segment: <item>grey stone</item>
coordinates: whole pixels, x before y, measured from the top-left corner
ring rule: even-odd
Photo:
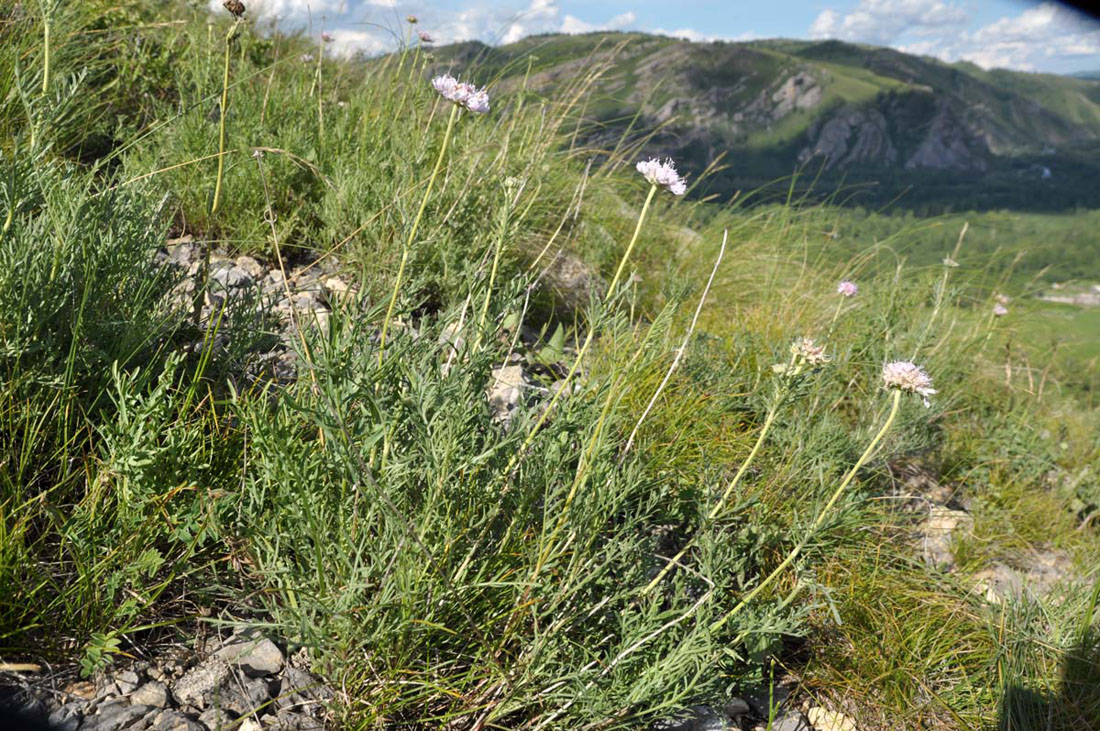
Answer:
[[[211,279],[217,282],[227,289],[241,289],[249,287],[254,283],[253,277],[245,270],[235,265],[219,267],[211,273]]]
[[[958,531],[970,531],[973,526],[973,519],[967,512],[934,505],[930,510],[928,518],[920,525],[918,535],[924,561],[930,566],[944,570],[951,570],[955,568],[955,562],[951,549],[951,545]]]
[[[200,724],[211,731],[219,731],[224,728],[228,728],[234,721],[234,717],[224,710],[220,708],[210,708],[203,712],[198,718]]]
[[[101,706],[97,714],[86,718],[80,728],[85,731],[119,731],[133,728],[148,714],[155,709],[144,705],[133,705],[123,700],[117,700]]]
[[[61,706],[48,715],[47,720],[51,731],[74,731],[80,727],[82,720],[82,710],[85,704],[78,702],[70,702]]]
[[[663,719],[652,724],[653,731],[726,731],[729,727],[726,718],[709,706],[694,706],[685,713],[672,719]]]
[[[514,411],[518,408],[526,382],[523,367],[518,365],[509,365],[492,369],[490,383],[487,390],[487,397],[492,414],[493,420],[507,424],[511,419]]]
[[[164,708],[168,706],[170,701],[169,692],[167,688],[163,683],[155,681],[150,681],[141,686],[130,695],[130,699],[132,703],[152,706],[158,708]]]
[[[233,637],[215,653],[215,657],[240,667],[249,677],[256,678],[277,674],[285,665],[285,656],[278,646],[268,638],[241,634]]]
[[[236,267],[246,273],[254,280],[262,279],[266,273],[266,268],[254,258],[250,256],[241,255],[235,259]]]
[[[322,722],[303,713],[287,712],[281,712],[270,719],[265,725],[266,728],[278,731],[324,731],[325,727]]]
[[[735,720],[742,716],[750,713],[751,709],[749,703],[743,699],[735,697],[733,698],[723,706],[723,711],[728,718]]]
[[[217,657],[211,657],[182,676],[172,687],[172,694],[180,703],[189,704],[201,709],[206,708],[214,692],[231,674],[231,669],[225,661]]]
[[[271,692],[267,682],[261,679],[243,679],[231,676],[215,691],[209,704],[240,716],[258,712],[262,713],[273,707]]]
[[[813,731],[810,727],[806,719],[803,714],[797,711],[793,711],[784,714],[774,720],[771,727],[772,731]]]
[[[124,670],[114,674],[114,681],[118,688],[121,695],[128,695],[138,688],[141,682],[141,678],[137,673],[132,670]]]
[[[335,697],[333,691],[319,680],[306,671],[289,665],[283,672],[281,686],[275,701],[276,707],[282,710],[296,709],[312,712]]]
[[[181,712],[173,710],[166,710],[159,713],[153,720],[151,727],[152,731],[207,731],[207,728],[201,723],[189,718]]]

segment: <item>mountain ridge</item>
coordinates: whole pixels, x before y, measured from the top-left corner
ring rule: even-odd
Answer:
[[[534,92],[548,92],[598,61],[609,65],[585,111],[595,124],[586,140],[597,145],[620,138],[635,117],[634,130],[657,130],[652,146],[698,174],[725,152],[735,165],[713,176],[708,191],[722,194],[754,188],[801,168],[813,171],[825,188],[840,182],[873,185],[872,199],[892,199],[907,190],[911,203],[953,207],[964,200],[974,208],[1009,207],[1067,208],[1100,205],[1100,194],[1089,189],[1100,166],[1100,80],[982,68],[968,63],[949,63],[892,49],[834,41],[765,40],[700,43],[638,33],[603,32],[580,35],[543,35],[496,47],[473,42],[439,48],[437,64],[496,78],[498,86],[515,89],[524,82]]]

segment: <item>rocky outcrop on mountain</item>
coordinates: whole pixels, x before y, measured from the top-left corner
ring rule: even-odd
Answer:
[[[839,165],[892,165],[898,160],[898,153],[889,136],[887,120],[879,110],[846,107],[822,124],[811,129],[809,136],[814,140],[812,144],[804,148],[799,155],[799,162],[803,163],[814,157],[824,157],[826,170]]]
[[[982,144],[982,140],[965,127],[949,104],[940,104],[936,114],[929,126],[928,131],[914,153],[905,162],[906,170],[923,169],[952,169],[984,171],[988,166],[977,150]]]

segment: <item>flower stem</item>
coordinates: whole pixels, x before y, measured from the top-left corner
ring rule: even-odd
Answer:
[[[590,327],[583,343],[570,369],[563,380],[561,387],[557,389],[539,418],[528,433],[518,450],[514,453],[505,470],[506,475],[510,474],[516,463],[529,447],[572,380],[585,356],[593,340],[595,328]],[[610,298],[614,292],[627,262],[637,241],[649,208],[658,188],[657,184],[652,184],[636,224],[634,232],[605,296],[605,300]]]
[[[223,80],[223,87],[220,106],[219,125],[219,150],[215,189],[210,211],[211,216],[215,215],[219,208],[224,171],[224,163],[226,148],[226,124],[228,97],[231,50],[231,43],[239,27],[240,20],[237,20],[226,36],[225,43]]]
[[[410,250],[435,182],[442,166],[445,155],[459,111],[458,105],[452,105],[451,111],[442,144],[421,203],[404,246],[394,287],[381,330],[379,348],[379,365],[382,365],[388,326],[394,310],[401,285]]]
[[[510,206],[505,208],[503,229],[496,239],[494,255],[486,293],[476,330],[475,351],[480,346],[484,326],[490,306],[493,289],[498,270],[500,257],[502,252],[504,239],[507,233],[508,217],[510,210]]]
[[[714,631],[719,629],[732,617],[739,612],[754,598],[769,585],[796,559],[811,537],[821,525],[857,472],[868,460],[881,440],[893,425],[899,408],[902,391],[895,388],[890,410],[886,421],[857,461],[845,476],[843,480],[819,514],[802,540],[791,551],[787,556],[771,573],[732,609],[720,619],[711,624],[710,630]]]
[[[45,94],[48,90],[50,75],[50,45],[51,23],[49,17],[45,17],[43,25],[43,39],[44,49],[43,72],[42,93]]]

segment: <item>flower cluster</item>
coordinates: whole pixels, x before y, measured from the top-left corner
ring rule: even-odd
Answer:
[[[849,298],[853,297],[858,293],[859,289],[855,283],[849,280],[842,280],[837,287],[837,293]]]
[[[323,43],[332,43],[335,39],[332,33],[325,31],[321,33],[321,39]]]
[[[477,114],[486,114],[490,108],[488,92],[483,89],[479,89],[472,84],[461,82],[448,74],[433,78],[431,83],[437,92],[446,99]]]
[[[636,170],[641,174],[652,184],[664,187],[675,195],[680,196],[684,195],[686,191],[686,183],[676,170],[671,159],[661,162],[658,158],[637,162]]]
[[[813,367],[815,367],[827,364],[831,359],[826,352],[825,346],[819,346],[810,338],[803,337],[796,340],[791,346],[791,353],[795,358]]]
[[[430,44],[434,43],[434,39],[428,32],[424,31],[418,31],[417,35],[422,44]]]
[[[932,380],[922,368],[910,362],[904,361],[893,361],[885,364],[882,373],[882,377],[886,388],[919,395],[926,408],[930,406],[929,397],[937,393],[932,387]]]
[[[1002,304],[998,302],[994,306],[992,310],[994,316],[998,317],[1002,317],[1008,314],[1009,310]]]

